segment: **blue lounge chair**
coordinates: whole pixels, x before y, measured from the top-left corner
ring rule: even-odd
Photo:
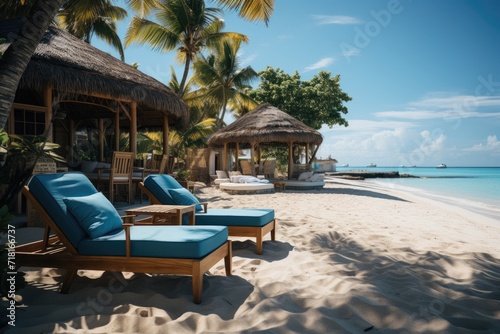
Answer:
[[[64,173],[60,174],[40,174],[33,177],[22,191],[47,223],[43,240],[34,243],[18,246],[16,250],[16,259],[19,266],[63,268],[68,271],[60,292],[67,293],[79,269],[188,275],[192,276],[193,301],[200,304],[204,273],[224,257],[227,275],[231,275],[231,244],[228,240],[227,228],[220,226],[206,226],[202,228],[193,226],[133,226],[133,217],[120,217],[110,202],[97,190],[86,176],[80,173]],[[50,230],[54,231],[56,236],[50,236]]]
[[[276,223],[275,218],[274,209],[207,209],[207,203],[200,203],[197,198],[179,184],[174,178],[169,175],[163,174],[150,174],[139,185],[149,198],[151,204],[178,205],[197,205],[197,211],[195,215],[195,224],[200,226],[211,225],[218,225],[228,227],[229,236],[256,237],[256,254],[262,254],[263,248],[263,238],[267,233],[271,233],[271,239],[275,240]]]

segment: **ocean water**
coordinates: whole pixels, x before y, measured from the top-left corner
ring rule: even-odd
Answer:
[[[387,186],[398,189],[416,193],[421,195],[434,197],[436,199],[455,204],[466,206],[470,209],[484,213],[490,216],[500,218],[500,167],[450,167],[446,168],[426,167],[337,167],[337,171],[361,170],[374,171],[397,171],[401,174],[408,174],[421,177],[419,178],[387,178],[367,179],[367,181]]]

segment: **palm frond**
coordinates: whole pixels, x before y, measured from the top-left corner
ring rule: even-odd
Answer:
[[[162,51],[169,51],[175,49],[178,42],[178,36],[174,34],[160,25],[152,21],[146,19],[142,19],[138,17],[134,17],[131,21],[125,37],[125,46],[129,46],[133,41],[141,45],[146,44],[144,43],[150,44],[153,50]]]
[[[139,17],[143,18],[145,17],[160,5],[160,1],[156,0],[126,0],[126,2],[133,10],[139,14]]]
[[[239,11],[239,15],[245,19],[251,21],[259,20],[260,21],[264,21],[267,25],[272,14],[274,9],[274,0],[217,0],[218,5],[231,10]]]

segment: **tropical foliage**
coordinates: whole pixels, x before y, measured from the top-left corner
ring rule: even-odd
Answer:
[[[278,68],[267,67],[267,69],[259,73],[261,81],[257,89],[248,91],[248,95],[260,102],[266,102],[286,112],[304,123],[316,129],[320,129],[324,123],[330,127],[336,124],[347,126],[348,122],[342,117],[342,114],[347,114],[348,110],[344,103],[352,99],[340,87],[340,75],[332,77],[329,72],[321,71],[309,81],[302,81],[300,76],[297,71],[292,75],[287,74],[282,70]]]
[[[127,11],[119,6],[114,6],[110,0],[69,0],[62,7],[57,16],[59,26],[72,34],[90,44],[93,34],[102,39],[115,48],[119,53],[122,61],[124,61],[125,57],[122,43],[117,33],[117,29],[116,22],[124,19],[127,15]]]
[[[251,109],[257,107],[257,103],[243,92],[250,87],[250,83],[258,79],[258,75],[250,66],[240,69],[238,54],[241,42],[237,41],[224,41],[220,47],[214,49],[214,52],[207,56],[201,56],[193,63],[194,71],[194,80],[201,88],[193,94],[197,99],[205,101],[210,101],[220,112],[218,116],[216,125],[217,129],[221,128],[226,111],[229,103],[247,106]]]
[[[155,50],[163,52],[177,49],[177,60],[184,64],[184,70],[180,84],[178,96],[183,97],[185,90],[185,85],[191,65],[197,55],[206,47],[216,47],[225,40],[230,39],[247,41],[247,36],[238,33],[222,32],[225,22],[219,17],[222,13],[220,9],[205,6],[205,0],[164,0],[159,2],[153,12],[154,21],[138,16],[134,17],[131,22],[125,38],[126,47],[134,42],[141,45],[148,44]]]

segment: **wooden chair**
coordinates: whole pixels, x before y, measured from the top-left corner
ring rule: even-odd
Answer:
[[[262,164],[263,166],[262,171],[261,173],[265,175],[266,178],[274,178],[274,175],[276,167],[276,159],[267,159],[269,160],[265,160]]]
[[[41,267],[66,269],[66,276],[62,284],[61,293],[67,293],[79,270],[122,271],[155,274],[192,275],[192,288],[194,303],[201,303],[204,273],[224,258],[226,275],[231,275],[232,257],[231,245],[226,228],[213,226],[204,228],[190,226],[135,225],[133,216],[123,216],[123,226],[116,210],[106,198],[92,200],[91,197],[100,195],[87,177],[80,173],[63,173],[59,174],[36,174],[23,189],[23,193],[47,224],[45,230],[43,240],[16,246],[16,267]],[[94,215],[100,222],[100,228],[107,227],[112,230],[101,236],[91,236],[70,206],[68,200],[78,201],[77,207],[84,212],[85,220],[90,215],[92,224]],[[50,235],[53,230],[56,235]]]
[[[195,196],[189,196],[194,202],[190,202],[185,196],[179,197],[175,196],[178,192],[182,193],[182,187],[172,176],[165,174],[161,175],[151,174],[142,182],[138,184],[148,196],[151,204],[174,205],[201,205],[202,211],[195,212],[195,226],[202,226],[211,225],[222,226],[226,226],[230,236],[245,237],[254,237],[256,241],[256,253],[260,255],[263,251],[263,237],[269,233],[272,241],[276,240],[276,222],[274,209],[267,208],[241,209],[232,208],[222,209],[208,209],[208,203],[204,202],[200,203]]]
[[[115,186],[122,185],[128,186],[128,203],[132,204],[134,200],[133,193],[133,167],[134,157],[133,152],[123,152],[115,151],[112,158],[111,167],[109,170],[103,169],[98,169],[98,175],[97,188],[101,188],[102,184],[107,183],[109,187],[109,199],[113,204],[115,197]],[[118,190],[116,190],[117,194]]]
[[[240,163],[243,175],[254,175],[252,171],[251,165],[249,160],[241,160]]]

